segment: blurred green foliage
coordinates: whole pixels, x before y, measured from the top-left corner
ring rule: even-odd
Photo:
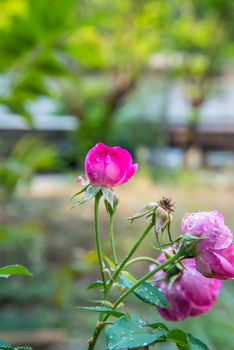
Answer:
[[[9,200],[15,192],[19,184],[28,184],[36,171],[47,171],[55,168],[59,163],[58,155],[52,147],[46,144],[40,138],[31,136],[26,136],[19,139],[19,140],[14,146],[9,157],[0,154],[0,203]]]
[[[135,88],[148,68],[149,60],[153,53],[162,52],[166,55],[179,53],[182,61],[179,67],[170,67],[169,71],[183,76],[189,83],[188,98],[195,108],[203,102],[207,94],[207,81],[219,72],[224,61],[232,56],[234,48],[233,43],[234,27],[232,17],[234,4],[232,0],[187,1],[151,0],[134,1],[82,0],[6,0],[0,4],[1,11],[0,22],[0,71],[3,88],[0,93],[0,102],[15,113],[25,117],[28,122],[33,123],[28,107],[29,101],[34,101],[39,97],[45,95],[59,102],[61,112],[75,115],[80,122],[77,136],[81,154],[97,141],[112,142],[111,132],[116,113],[121,105]],[[190,118],[197,118],[196,113]]]

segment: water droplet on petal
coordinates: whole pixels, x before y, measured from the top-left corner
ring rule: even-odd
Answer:
[[[107,155],[105,161],[105,163],[109,164],[111,160],[111,159],[110,155]]]
[[[216,223],[216,219],[213,217],[209,217],[209,219],[208,219],[210,223]]]

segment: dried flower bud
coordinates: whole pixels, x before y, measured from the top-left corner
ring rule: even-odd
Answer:
[[[163,208],[163,210],[164,208],[166,212],[170,213],[174,212],[174,210],[175,202],[174,204],[171,200],[171,198],[169,198],[163,197],[162,200],[159,201],[159,206]]]
[[[166,223],[168,219],[169,215],[167,211],[163,208],[160,205],[156,210],[156,218],[155,227],[155,231],[157,235],[159,234]]]

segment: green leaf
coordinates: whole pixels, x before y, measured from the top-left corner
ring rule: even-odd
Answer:
[[[104,313],[115,316],[116,317],[120,317],[124,315],[123,313],[110,308],[98,306],[94,307],[79,307],[77,308],[82,309],[84,310],[97,312]]]
[[[204,237],[199,237],[188,234],[186,234],[185,236],[184,234],[183,240],[187,242],[195,242],[193,241],[198,242],[204,240]]]
[[[94,197],[95,197],[98,192],[100,191],[100,187],[95,187],[91,185],[89,185],[86,190],[85,197],[80,201],[85,202],[86,202],[90,200]]]
[[[134,221],[135,220],[142,217],[150,214],[154,212],[152,211],[155,211],[158,205],[158,203],[154,202],[147,204],[146,206],[136,212],[133,216],[126,218],[126,220]]]
[[[111,201],[109,201],[106,199],[104,201],[106,208],[108,214],[112,217],[115,213],[116,212],[119,201],[119,200],[115,193],[114,192],[113,190],[112,193],[112,197],[113,197]],[[103,194],[104,195],[104,199],[105,198],[107,197]],[[105,192],[101,192],[103,193]]]
[[[87,288],[89,291],[89,289],[93,289],[103,287],[103,282],[101,280],[97,280],[97,281],[91,283]]]
[[[122,271],[120,276],[122,276],[127,277],[125,278],[134,283],[138,282],[137,281],[137,280],[130,272],[126,271]]]
[[[97,194],[100,190],[100,187],[95,187],[91,185],[89,185],[86,189],[85,196],[72,207],[72,209],[87,202],[97,195]]]
[[[151,285],[150,283],[149,283],[146,282],[142,283],[140,287],[137,288],[134,292],[135,295],[143,301],[149,304],[157,306],[164,308],[169,308],[169,305],[167,300],[163,293],[160,292],[156,287]]]
[[[115,263],[110,259],[106,256],[104,256],[104,260],[109,266],[114,272],[116,268],[116,267]]]
[[[170,331],[166,339],[166,341],[175,343],[178,349],[181,350],[209,350],[209,349],[203,342],[198,339],[194,337],[190,334],[187,334],[181,330],[178,329],[174,329]]]
[[[175,343],[178,349],[181,350],[190,350],[190,347],[188,342],[187,335],[186,333],[178,329],[174,329],[170,331],[167,337],[166,341]]]
[[[114,304],[108,300],[102,300],[98,299],[100,300],[90,299],[88,300],[90,301],[97,304],[98,303],[99,305],[100,303],[102,307],[105,307],[113,309]]]
[[[136,288],[133,292],[137,297],[146,303],[164,308],[169,308],[169,305],[166,298],[163,293],[162,293],[154,286],[147,282],[143,282],[140,286]],[[120,277],[120,281],[123,286],[129,288],[131,288],[135,283],[129,279],[126,275],[121,275]]]
[[[78,196],[86,190],[89,185],[88,185],[83,188],[78,192],[73,195],[69,198],[69,202],[73,200],[76,196]]]
[[[209,349],[206,344],[205,344],[201,341],[198,339],[194,337],[190,334],[188,334],[187,337],[188,337],[188,341],[190,346],[190,350],[209,350]]]
[[[32,350],[32,348],[28,346],[21,346],[14,348],[16,347],[13,347],[4,341],[0,339],[0,349],[9,350]]]
[[[1,339],[0,340],[0,349],[10,350],[14,350],[14,348],[10,345],[6,343],[6,342]]]
[[[112,209],[113,208],[114,200],[114,194],[113,190],[105,187],[102,187],[102,193],[107,202],[111,205]]]
[[[169,331],[169,330],[167,326],[163,323],[162,322],[159,322],[155,323],[147,324],[148,327],[155,329],[163,329],[167,331],[168,333]]]
[[[146,329],[147,323],[143,320],[137,316],[133,316],[130,320],[127,316],[123,316],[118,319],[114,324],[106,329],[105,334],[108,344],[107,350],[120,350],[128,348],[131,349],[140,347],[144,347],[148,345],[153,344],[160,339],[160,340],[167,335],[167,331],[163,329],[159,329],[153,330],[150,334]]]
[[[19,275],[32,276],[32,275],[27,268],[21,265],[8,265],[10,266],[1,267],[0,270],[0,278],[7,278],[12,275]]]

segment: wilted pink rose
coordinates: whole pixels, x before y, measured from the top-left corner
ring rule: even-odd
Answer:
[[[127,150],[120,147],[110,147],[105,145],[101,143],[98,143],[89,151],[86,157],[85,162],[85,173],[88,180],[93,186],[101,186],[111,188],[118,186],[126,182],[134,175],[137,170],[138,166],[137,164],[132,164],[132,156]],[[81,185],[84,180],[80,177],[77,180]]]
[[[157,308],[162,317],[167,320],[174,321],[180,321],[188,317],[200,315],[209,311],[213,306],[217,299],[220,290],[222,286],[222,282],[219,280],[205,277],[196,270],[196,264],[195,259],[187,259],[182,261],[186,268],[179,272],[178,278],[171,285],[166,272],[160,271],[154,275],[155,282],[155,286],[163,292],[167,299],[170,305],[169,309]],[[162,253],[158,260],[161,264],[165,260],[164,255]],[[163,278],[164,276],[165,280],[159,280]]]
[[[214,277],[218,279],[227,279],[234,278],[234,250],[232,241],[233,237],[232,233],[228,227],[224,223],[224,217],[217,211],[212,211],[208,212],[202,212],[192,213],[184,217],[182,221],[182,232],[184,233],[203,238],[203,240],[197,244],[196,255],[195,257],[197,265],[197,269],[205,276],[210,277]]]

